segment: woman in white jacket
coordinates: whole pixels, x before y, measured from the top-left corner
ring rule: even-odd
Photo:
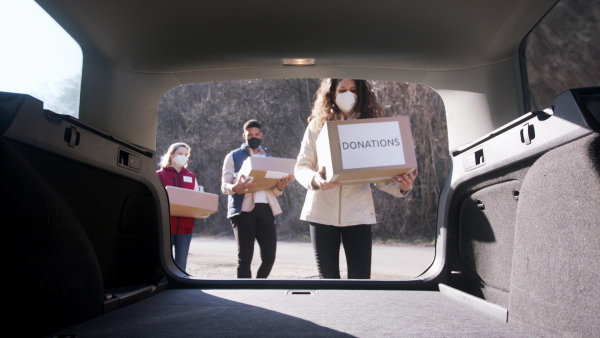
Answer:
[[[348,279],[369,279],[371,271],[371,254],[372,248],[371,225],[376,223],[376,216],[370,184],[342,185],[325,181],[325,167],[318,168],[318,155],[316,147],[316,141],[325,121],[384,117],[383,111],[367,81],[350,79],[324,79],[318,91],[297,159],[295,174],[297,181],[307,189],[306,199],[301,213],[301,219],[310,223],[310,233],[320,278],[340,279],[339,262],[340,243],[344,246],[348,269]],[[373,184],[379,189],[397,197],[402,197],[412,190],[412,184],[418,173],[414,172],[395,176],[391,182]]]

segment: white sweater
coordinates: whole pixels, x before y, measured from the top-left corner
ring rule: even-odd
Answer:
[[[295,179],[308,190],[301,214],[300,219],[305,221],[335,226],[349,226],[363,224],[375,224],[377,221],[371,188],[371,184],[360,184],[344,185],[328,190],[315,189],[312,185],[312,179],[317,172],[318,158],[316,146],[316,141],[319,133],[315,132],[314,127],[314,119],[306,129],[297,158],[295,169]],[[378,189],[397,197],[404,197],[408,192],[402,194],[398,185],[394,182],[373,183]]]

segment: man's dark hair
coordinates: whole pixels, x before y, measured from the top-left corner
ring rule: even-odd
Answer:
[[[245,131],[249,128],[253,128],[255,127],[261,129],[261,126],[259,121],[255,119],[250,119],[252,120],[249,120],[244,124],[243,129]]]

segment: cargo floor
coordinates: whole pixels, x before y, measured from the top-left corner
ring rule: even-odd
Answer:
[[[293,336],[422,337],[533,337],[537,335],[485,313],[436,291],[386,291],[340,290],[291,291],[287,290],[213,290],[175,289],[165,291],[147,299],[73,327],[57,332],[53,336],[69,334],[78,337],[237,337],[269,336],[280,337]]]

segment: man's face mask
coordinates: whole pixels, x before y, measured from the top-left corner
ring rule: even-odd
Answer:
[[[258,148],[261,142],[261,139],[257,138],[258,137],[254,137],[247,140],[247,142],[248,146],[252,149],[254,149]]]
[[[187,156],[183,155],[178,155],[173,158],[173,163],[179,167],[183,167],[186,164],[188,159]]]
[[[338,93],[336,96],[335,102],[338,107],[345,113],[349,113],[354,108],[356,101],[356,94],[350,91],[347,91],[343,93]]]

